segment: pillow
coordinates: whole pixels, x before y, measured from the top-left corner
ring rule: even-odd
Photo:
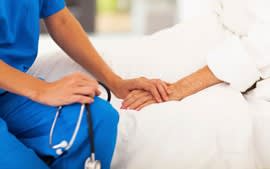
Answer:
[[[170,82],[174,82],[204,66],[206,63],[205,58],[210,50],[223,38],[223,33],[215,16],[207,15],[191,22],[187,22],[183,24],[178,24],[173,27],[156,33],[150,36],[138,37],[119,38],[118,40],[115,38],[94,38],[93,43],[98,51],[115,72],[126,78],[131,78],[143,76],[150,78],[160,78]],[[41,53],[32,69],[28,72],[40,76],[48,80],[54,80],[68,73],[79,70],[83,72],[83,69],[66,56],[63,52],[55,52],[60,50],[56,48],[49,53],[47,52],[45,56]]]
[[[109,62],[113,69],[123,77],[130,78],[141,76],[145,76],[149,78],[160,78],[170,82],[173,82],[189,74],[206,65],[205,57],[207,56],[209,50],[212,48],[223,39],[223,33],[215,17],[209,15],[197,20],[183,24],[178,24],[173,27],[156,33],[150,36],[139,37],[128,40],[124,40],[119,43],[114,43],[112,42],[110,46],[99,46],[98,49],[102,53],[105,60]]]

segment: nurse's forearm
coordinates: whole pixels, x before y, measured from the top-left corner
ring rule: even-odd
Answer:
[[[66,9],[65,9],[52,16],[45,19],[46,26],[50,34],[55,41],[65,52],[77,62],[90,72],[100,81],[106,84],[110,87],[117,83],[121,78],[114,73],[104,61],[100,56],[93,46],[89,40],[87,35],[79,23],[70,12]]]
[[[13,68],[2,61],[0,59],[0,88],[13,93],[24,96],[30,98],[31,98],[36,94],[35,92],[40,90],[45,84],[46,86],[45,82],[42,81],[24,73],[19,71],[14,68]]]

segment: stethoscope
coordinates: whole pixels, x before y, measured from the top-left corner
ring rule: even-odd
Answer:
[[[52,126],[50,130],[49,141],[49,143],[54,150],[55,150],[57,155],[61,156],[71,148],[75,141],[80,128],[83,116],[85,110],[86,108],[87,114],[88,129],[91,148],[90,153],[91,151],[91,155],[85,162],[85,169],[101,169],[101,165],[100,161],[95,159],[95,150],[94,139],[93,122],[89,104],[82,104],[80,110],[75,129],[74,130],[71,139],[68,141],[63,139],[60,143],[53,145],[53,135],[56,124],[60,114],[63,107],[62,106],[58,107]],[[107,93],[108,97],[107,96],[107,101],[110,102],[111,100],[111,93],[109,89],[103,84],[99,83],[102,87],[103,86]]]

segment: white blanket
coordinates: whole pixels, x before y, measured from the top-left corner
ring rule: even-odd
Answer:
[[[172,169],[255,169],[254,144],[252,118],[249,105],[242,95],[225,84],[221,84],[212,87],[192,96],[187,98],[180,102],[171,102],[158,105],[152,105],[139,112],[119,110],[120,101],[114,98],[112,103],[119,111],[121,115],[119,130],[118,142],[112,166],[113,169],[161,169],[165,168]],[[172,82],[186,75],[191,73],[205,64],[205,57],[208,51],[224,37],[221,29],[216,23],[215,18],[209,17],[192,22],[182,25],[178,25],[173,28],[148,37],[116,41],[112,40],[104,41],[94,41],[94,43],[104,58],[112,67],[116,72],[127,78],[141,76],[160,78]],[[85,71],[72,61],[65,54],[58,52],[47,52],[40,54],[38,60],[29,72],[36,76],[42,77],[50,81],[57,79],[68,73],[76,71]],[[46,49],[46,44],[42,48]]]

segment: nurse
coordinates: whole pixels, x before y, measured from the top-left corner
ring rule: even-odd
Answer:
[[[100,93],[97,81],[82,73],[75,73],[65,77],[57,81],[49,83],[31,76],[26,73],[34,61],[36,57],[38,49],[39,31],[39,21],[42,17],[50,34],[57,44],[76,61],[95,76],[98,80],[104,83],[120,98],[124,98],[134,89],[140,89],[149,91],[154,95],[158,102],[166,99],[165,87],[162,82],[154,82],[145,78],[123,80],[110,69],[101,58],[89,41],[85,33],[79,24],[65,6],[64,0],[22,0],[18,1],[14,0],[2,0],[0,3],[0,104],[0,165],[7,169],[13,169],[17,168],[24,169],[45,169],[49,168],[62,169],[83,169],[85,160],[90,156],[90,145],[88,136],[86,115],[84,115],[80,129],[74,144],[70,150],[59,156],[49,143],[49,133],[58,106],[63,106],[62,112],[55,128],[53,143],[54,145],[59,143],[63,140],[70,140],[77,121],[81,103],[91,103],[90,109],[92,110],[95,136],[96,158],[102,162],[103,169],[109,169],[114,150],[117,132],[118,114],[114,108],[108,103],[97,97]],[[48,159],[49,156],[51,162],[48,167],[41,159]]]

